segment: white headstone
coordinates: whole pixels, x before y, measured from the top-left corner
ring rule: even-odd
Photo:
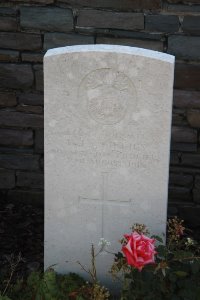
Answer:
[[[58,272],[67,272],[71,271],[81,273],[80,266],[76,263],[77,259],[85,266],[90,266],[90,249],[92,242],[96,247],[101,237],[111,242],[110,251],[117,252],[120,248],[119,240],[129,229],[133,223],[137,222],[146,224],[154,234],[165,233],[166,221],[171,121],[173,77],[174,71],[174,57],[170,55],[139,48],[105,45],[86,45],[61,48],[49,50],[45,56],[44,64],[45,74],[45,268],[56,263]],[[97,263],[97,269],[100,280],[106,281],[109,276],[107,273],[113,260],[112,254],[99,255]]]

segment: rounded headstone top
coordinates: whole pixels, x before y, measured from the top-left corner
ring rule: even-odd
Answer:
[[[70,53],[92,52],[109,52],[134,55],[146,57],[163,61],[174,64],[175,58],[173,55],[171,55],[164,53],[156,51],[140,48],[127,46],[115,45],[109,45],[100,44],[96,45],[83,45],[69,46],[51,49],[46,52],[45,57],[45,58],[50,57],[56,55],[60,55]]]

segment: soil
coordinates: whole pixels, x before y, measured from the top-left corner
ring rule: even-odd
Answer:
[[[22,259],[16,271],[17,275],[25,276],[32,271],[36,270],[43,269],[43,262],[44,228],[44,207],[37,207],[27,202],[27,204],[15,203],[7,202],[2,192],[0,196],[1,201],[0,212],[0,270],[9,270],[9,263],[11,256],[17,257],[21,252]]]

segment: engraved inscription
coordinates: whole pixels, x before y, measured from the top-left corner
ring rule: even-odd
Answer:
[[[109,125],[115,124],[121,121],[125,116],[127,112],[128,108],[130,102],[136,102],[135,96],[133,83],[131,81],[124,73],[116,71],[112,69],[107,68],[105,69],[99,69],[95,70],[90,73],[83,79],[79,88],[79,99],[83,99],[87,106],[87,110],[90,117],[97,122],[102,124]]]
[[[102,172],[101,177],[102,182],[101,183],[101,187],[100,192],[101,190],[101,195],[100,199],[94,199],[86,197],[79,196],[79,202],[82,203],[96,204],[100,204],[101,206],[101,236],[103,239],[104,235],[104,230],[105,222],[104,218],[105,212],[104,214],[105,208],[105,204],[112,204],[110,203],[121,205],[129,205],[132,203],[132,199],[124,200],[107,199],[107,193],[108,177],[108,173],[106,172]]]
[[[63,158],[64,161],[68,161],[72,165],[76,165],[89,166],[101,169],[105,171],[106,170],[121,168],[140,169],[146,168],[150,166],[156,166],[161,161],[161,157],[155,148],[149,150],[148,144],[146,140],[142,143],[137,135],[131,135],[131,133],[122,139],[112,131],[112,137],[109,135],[102,135],[100,139],[96,139],[90,136],[89,132],[80,132],[77,128],[76,132],[71,131],[67,131],[60,137],[54,135],[54,141],[57,141],[49,151],[52,154],[58,155]],[[59,145],[63,142],[62,146]]]

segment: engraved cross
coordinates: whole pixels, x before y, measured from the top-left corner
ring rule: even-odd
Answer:
[[[108,178],[108,174],[107,172],[103,172],[101,175],[101,185],[100,190],[101,192],[100,199],[94,198],[83,197],[79,196],[79,203],[86,203],[93,204],[97,204],[101,205],[101,221],[102,219],[101,226],[101,237],[104,238],[104,230],[105,222],[104,218],[105,210],[105,204],[111,204],[111,203],[120,205],[130,205],[132,201],[131,199],[125,200],[107,199],[107,188]]]

